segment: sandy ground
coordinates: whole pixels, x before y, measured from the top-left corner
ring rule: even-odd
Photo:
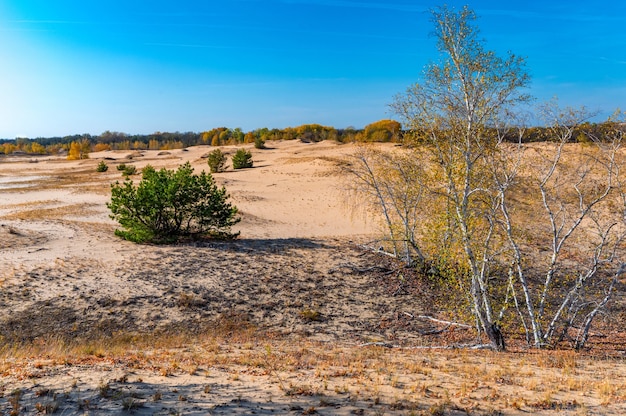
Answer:
[[[269,142],[267,150],[252,149],[254,168],[215,174],[216,181],[226,187],[243,217],[236,229],[242,233],[237,241],[192,243],[169,246],[138,245],[117,239],[105,204],[110,198],[110,183],[123,178],[115,168],[118,163],[173,168],[189,160],[197,171],[207,168],[205,157],[212,148],[203,146],[183,150],[91,153],[89,160],[69,161],[54,157],[0,159],[0,336],[3,353],[0,360],[0,413],[5,414],[329,414],[626,414],[626,366],[621,358],[600,359],[557,353],[499,355],[485,351],[441,351],[418,348],[437,344],[441,324],[422,317],[433,314],[425,289],[388,258],[362,248],[376,239],[376,220],[353,216],[346,203],[341,166],[354,150],[353,144]],[[451,336],[460,342],[471,341],[471,332],[459,326]],[[111,166],[107,173],[97,173],[94,168],[101,159]],[[237,148],[227,147],[222,150],[231,156]],[[406,349],[380,347],[392,344]]]

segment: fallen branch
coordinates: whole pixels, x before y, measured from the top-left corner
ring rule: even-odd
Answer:
[[[343,263],[337,267],[329,270],[328,274],[332,274],[338,271],[342,268],[349,268],[352,272],[360,274],[366,273],[374,271],[378,271],[390,274],[394,271],[382,266],[374,266],[367,268],[360,268],[353,264],[347,263]]]
[[[398,257],[394,254],[389,252],[384,251],[384,250],[381,246],[376,248],[370,247],[366,245],[360,245],[359,247],[365,250],[370,251],[374,253],[387,255],[388,256],[393,258],[397,258]]]
[[[424,331],[418,331],[420,335],[424,336],[437,335],[446,331],[450,328],[451,325],[449,324],[443,328],[438,330]]]
[[[426,319],[435,322],[445,324],[449,326],[456,326],[467,329],[473,329],[474,327],[470,325],[448,321],[437,319],[431,316],[427,315],[422,315],[414,316],[411,314],[407,312],[402,312],[412,318]]]
[[[357,346],[361,347],[376,346],[388,348],[402,348],[402,347],[388,343],[384,342],[368,342]]]
[[[425,346],[404,346],[396,345],[385,342],[370,342],[368,343],[361,344],[357,347],[363,347],[376,346],[380,347],[397,349],[414,350],[425,349],[423,350],[432,349],[448,350],[463,349],[469,349],[476,350],[489,349],[493,350],[494,349],[493,345],[489,344],[458,344],[447,346],[443,345]]]

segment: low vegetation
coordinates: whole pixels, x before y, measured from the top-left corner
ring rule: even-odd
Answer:
[[[142,179],[137,186],[128,178],[123,184],[117,182],[111,186],[112,198],[107,205],[111,212],[111,218],[119,222],[123,229],[116,230],[116,234],[130,241],[162,243],[175,241],[183,237],[210,237],[231,238],[235,236],[229,229],[239,221],[236,208],[227,202],[228,196],[224,187],[218,188],[211,175],[203,171],[199,175],[193,174],[193,169],[188,162],[175,171],[164,169],[158,171],[149,166],[143,169]]]
[[[227,159],[225,154],[218,148],[209,153],[207,160],[208,165],[211,173],[218,173],[224,171],[226,168],[226,161]]]
[[[104,172],[108,171],[108,166],[104,161],[100,161],[96,168],[96,171],[101,173]]]
[[[137,173],[136,166],[132,165],[128,165],[123,163],[118,165],[117,165],[116,169],[121,172],[123,176],[128,177],[136,174]]]
[[[233,169],[237,169],[250,168],[253,166],[252,156],[250,152],[242,148],[237,150],[237,152],[233,155],[232,160]]]

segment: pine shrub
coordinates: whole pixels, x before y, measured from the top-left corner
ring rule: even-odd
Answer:
[[[229,229],[241,220],[236,215],[238,211],[236,207],[227,202],[228,196],[224,187],[218,188],[211,175],[203,171],[198,175],[194,174],[191,165],[187,162],[175,171],[164,169],[158,171],[149,165],[143,169],[141,182],[135,186],[128,177],[122,185],[118,182],[112,184],[112,201],[106,205],[111,211],[110,217],[118,222],[124,228],[115,232],[119,236],[134,242],[170,243],[185,238],[209,237],[228,238],[237,237]]]
[[[252,156],[250,152],[245,150],[246,149],[241,148],[233,155],[232,159],[233,169],[251,168],[253,165]]]
[[[108,171],[108,166],[104,161],[100,161],[98,165],[97,166],[96,171],[99,172],[104,172]]]
[[[211,173],[215,173],[222,172],[226,169],[226,156],[220,149],[216,149],[209,154],[207,162]]]

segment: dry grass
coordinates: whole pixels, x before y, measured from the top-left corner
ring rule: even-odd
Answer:
[[[29,208],[23,207],[15,212],[4,215],[2,219],[9,220],[20,220],[27,221],[47,219],[48,220],[55,219],[59,219],[71,217],[79,217],[99,212],[98,211],[99,205],[90,203],[72,204],[68,205],[64,204],[54,207],[47,206],[48,204],[41,205],[37,207],[38,204],[34,204],[29,205]],[[16,207],[8,206],[8,208],[14,208]],[[36,208],[30,208],[31,206]]]
[[[611,406],[621,409],[626,401],[626,364],[621,360],[596,358],[561,352],[516,353],[500,354],[482,351],[454,351],[404,350],[370,347],[329,346],[305,341],[297,345],[279,340],[261,344],[262,336],[249,330],[233,332],[231,325],[225,325],[220,336],[189,337],[179,336],[160,336],[153,338],[129,334],[87,345],[69,345],[51,340],[41,344],[5,349],[1,352],[0,374],[18,379],[42,378],[62,367],[112,367],[120,376],[113,382],[100,383],[95,389],[102,400],[118,400],[130,410],[136,406],[149,406],[162,399],[158,390],[151,395],[159,398],[149,402],[125,393],[117,384],[129,383],[129,377],[163,377],[167,378],[208,377],[217,373],[223,374],[234,383],[274,383],[285,399],[295,397],[309,404],[302,409],[316,408],[324,414],[332,414],[332,406],[353,406],[373,409],[384,414],[455,414],[460,411],[469,414],[518,414],[541,411],[556,414],[578,414],[588,407]],[[13,395],[13,405],[17,405],[25,390]],[[203,394],[211,394],[211,385],[204,385]],[[55,404],[41,401],[41,406]],[[182,390],[178,396],[186,397]]]

